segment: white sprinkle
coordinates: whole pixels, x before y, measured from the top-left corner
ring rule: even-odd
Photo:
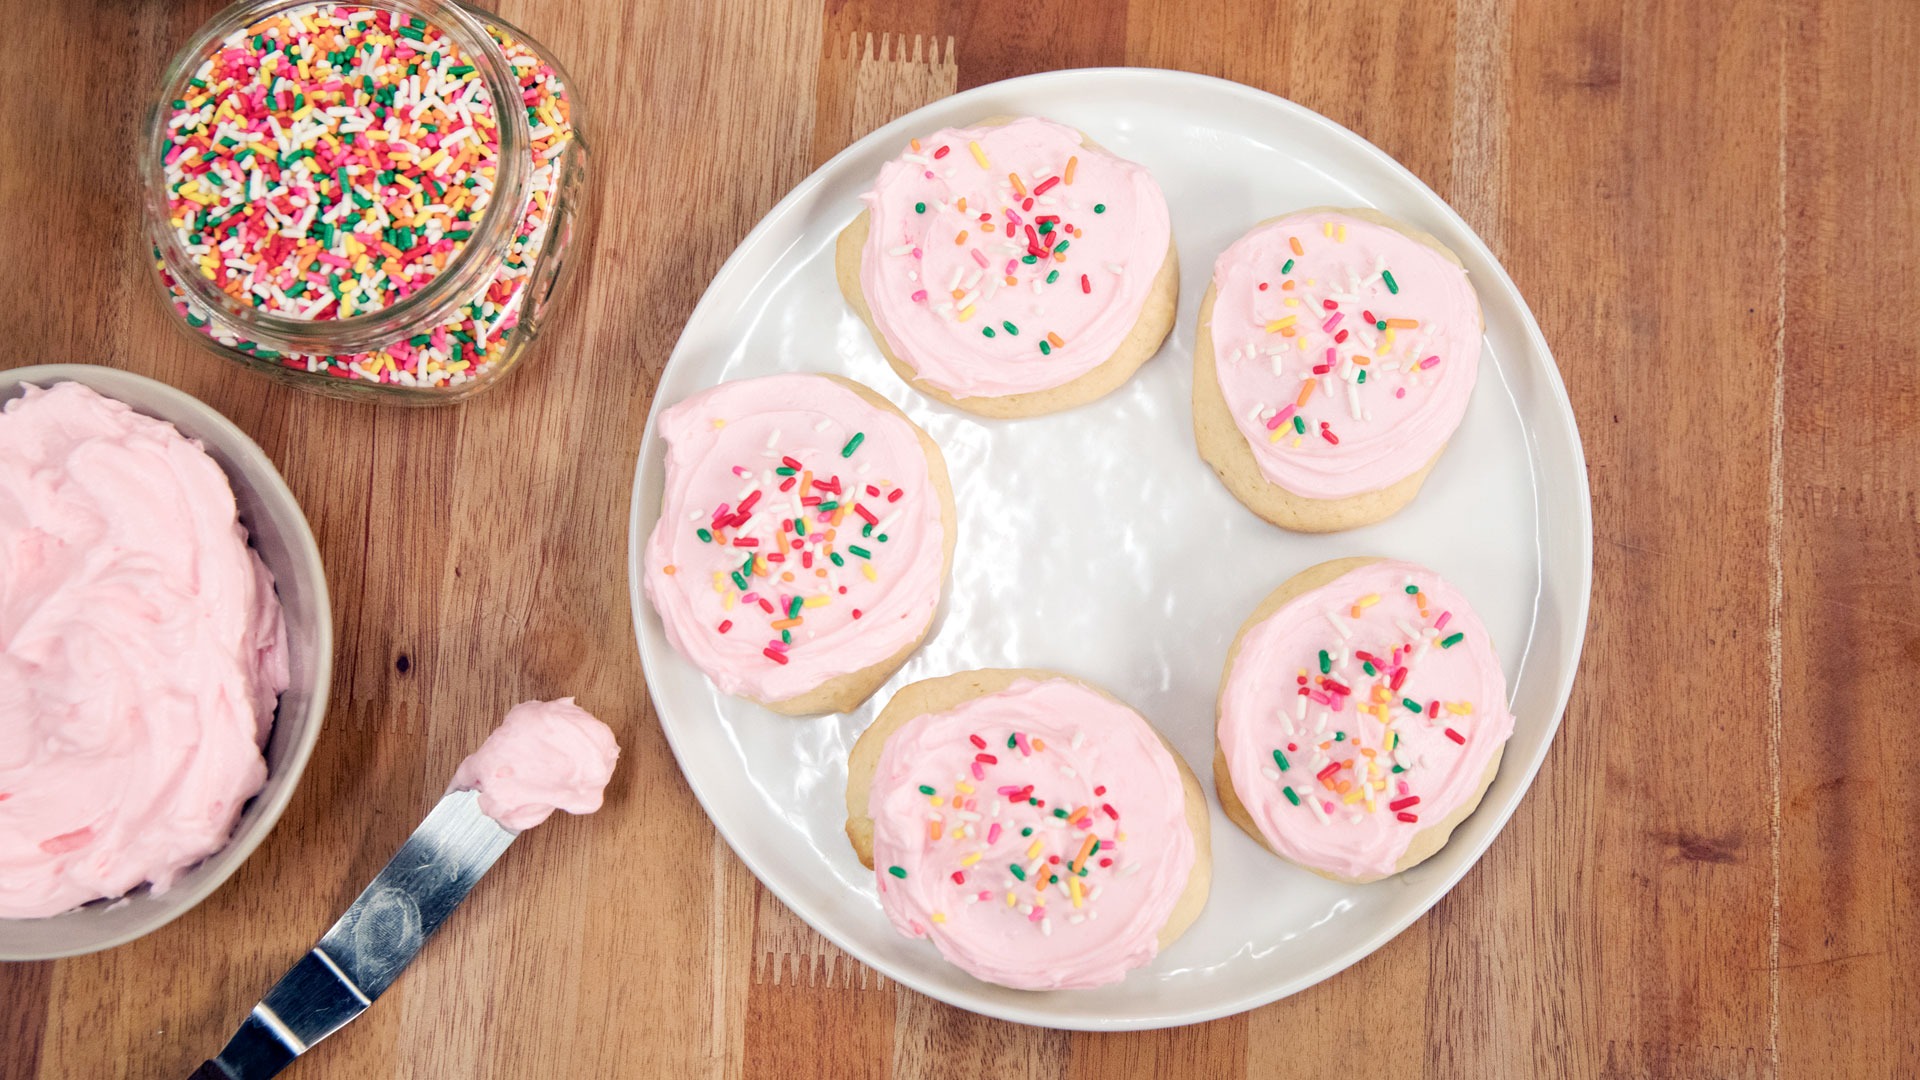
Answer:
[[[1137,861],[1129,863],[1121,872],[1119,876],[1123,878],[1130,877],[1137,873],[1141,868],[1141,864]]]
[[[1329,817],[1321,806],[1319,797],[1309,796],[1304,802],[1322,825],[1331,823]]]
[[[887,249],[887,254],[891,256],[899,256],[909,254],[912,250],[911,244],[904,244],[891,248]]]
[[[1078,751],[1083,745],[1085,740],[1084,731],[1076,730],[1070,740],[1070,749]]]
[[[1068,918],[1069,925],[1079,925],[1085,921],[1085,916],[1081,914],[1074,914]]]
[[[766,448],[772,449],[780,439],[781,433],[780,429],[775,429],[770,432],[765,444]]]
[[[832,424],[831,419],[823,419],[812,428],[816,433],[826,431]]]
[[[1277,781],[1281,778],[1278,770],[1272,766],[1262,765],[1262,773],[1271,781]]]
[[[1052,930],[1052,921],[1050,917],[1043,917],[1040,922],[1041,929],[1044,936],[1051,936]]]
[[[1328,610],[1325,616],[1344,640],[1351,638],[1351,630],[1345,622],[1336,611]]]
[[[1077,778],[1077,772],[1068,766],[1063,765],[1058,767],[1061,774],[1071,779]]]

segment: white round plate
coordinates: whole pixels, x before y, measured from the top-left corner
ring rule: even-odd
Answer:
[[[941,1000],[994,1017],[1064,1029],[1139,1029],[1190,1023],[1242,1011],[1302,989],[1357,962],[1427,911],[1482,855],[1527,789],[1560,721],[1584,636],[1590,589],[1591,517],[1584,458],[1563,384],[1533,317],[1508,276],[1461,218],[1409,171],[1352,132],[1291,102],[1230,82],[1168,71],[1116,69],[1048,73],[981,87],[923,108],[864,137],[800,184],[741,242],[691,316],[660,380],[637,467],[629,555],[632,602],[642,659],[663,728],[698,799],[739,856],[790,908],[842,948],[887,976]],[[911,681],[981,666],[1033,666],[1070,672],[1113,690],[1163,730],[1210,788],[1215,691],[1230,638],[1254,605],[1283,579],[1316,562],[1353,553],[1405,558],[1431,566],[1472,597],[1502,653],[1518,723],[1498,776],[1479,808],[1438,855],[1400,876],[1366,886],[1339,885],[1276,860],[1213,810],[1213,895],[1196,925],[1148,966],[1103,989],[1033,993],[982,984],[941,960],[930,943],[896,934],[843,833],[847,750],[894,690]],[[828,371],[858,379],[898,404],[944,447],[960,512],[954,571],[941,620],[923,649],[865,706],[854,713],[797,721],[723,695],[671,649],[640,585],[640,552],[660,510],[664,457],[654,426],[661,408],[719,382],[783,371]],[[915,136],[997,114],[1039,114],[1070,124],[1152,171],[1168,197],[1183,270],[1178,324],[1163,348],[1124,388],[1088,407],[1032,420],[986,421],[927,400],[901,383],[836,290],[833,243],[881,166]],[[1320,203],[1376,207],[1430,231],[1463,257],[1486,312],[1482,373],[1464,423],[1413,505],[1385,524],[1327,537],[1290,534],[1262,522],[1233,499],[1196,455],[1189,411],[1195,315],[1217,253],[1259,219]]]

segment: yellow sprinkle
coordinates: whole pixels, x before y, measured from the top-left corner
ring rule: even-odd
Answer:
[[[862,566],[863,575],[870,581],[877,581],[877,575],[870,563],[863,563]]]
[[[727,423],[725,419],[719,418],[715,418],[711,420],[711,425],[713,429],[717,430],[725,427]]]
[[[1292,441],[1290,445],[1296,448],[1301,444],[1301,437],[1296,436]]]
[[[980,853],[976,851],[968,854],[960,860],[960,865],[965,866],[970,866],[979,861],[981,857]]]
[[[936,795],[929,797],[930,805],[938,807],[944,805],[944,797]]]
[[[956,827],[951,834],[951,839],[958,840],[964,838],[965,834],[965,827]]]
[[[1037,856],[1042,850],[1043,844],[1037,839],[1027,851],[1026,856],[1031,859]]]
[[[980,144],[976,141],[969,141],[969,148],[978,165],[984,169],[990,168],[989,162]]]
[[[1343,797],[1342,802],[1349,805],[1353,804],[1359,801],[1363,793],[1361,789],[1355,789]]]
[[[944,913],[938,912],[933,912],[930,917],[932,922],[937,924],[944,923],[946,920]]]
[[[1083,895],[1078,877],[1068,877],[1070,894],[1073,906],[1078,909],[1083,906]]]
[[[1005,898],[1007,907],[1012,908],[1018,903],[1014,892],[1008,891]]]
[[[1343,223],[1338,227],[1336,240],[1344,244],[1347,236],[1347,228]]]
[[[730,591],[723,592],[723,610],[727,611],[731,611],[735,604],[736,598],[736,594]]]
[[[956,781],[956,789],[962,793],[967,794],[973,793],[975,789],[972,785],[964,781]]]
[[[1269,442],[1272,443],[1278,442],[1282,437],[1292,432],[1291,426],[1283,426],[1272,431],[1269,436]]]
[[[1380,598],[1379,594],[1369,594],[1356,601],[1356,606],[1362,608],[1373,606],[1379,602]]]
[[[810,596],[803,601],[803,607],[818,607],[828,605],[831,601],[830,597],[822,595]]]
[[[1447,703],[1445,706],[1448,712],[1457,715],[1468,715],[1472,713],[1472,708],[1470,704],[1465,702],[1458,703]]]
[[[716,571],[713,574],[713,583],[714,591],[721,593],[725,593],[725,576],[722,572]]]
[[[963,322],[968,320],[974,312],[975,308],[973,305],[970,305],[959,312],[957,316],[957,320]]]
[[[1333,223],[1329,221],[1330,222],[1323,222],[1323,235],[1330,237],[1334,236]]]
[[[1278,319],[1266,323],[1266,333],[1274,333],[1292,325],[1297,321],[1298,315],[1288,315]]]

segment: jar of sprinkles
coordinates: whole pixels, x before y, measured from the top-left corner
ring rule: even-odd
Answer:
[[[574,83],[542,47],[500,18],[445,0],[369,0],[359,3],[247,0],[217,15],[170,63],[141,148],[148,238],[167,302],[191,337],[223,356],[317,392],[414,404],[454,402],[495,384],[519,362],[564,281],[573,234],[587,220],[587,153]]]

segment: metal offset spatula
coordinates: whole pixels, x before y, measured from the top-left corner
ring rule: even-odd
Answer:
[[[253,1009],[219,1056],[203,1064],[188,1080],[261,1080],[276,1075],[299,1056],[366,1010],[392,983],[517,835],[480,811],[475,791],[457,791],[446,794],[380,873],[311,951],[301,958]]]

